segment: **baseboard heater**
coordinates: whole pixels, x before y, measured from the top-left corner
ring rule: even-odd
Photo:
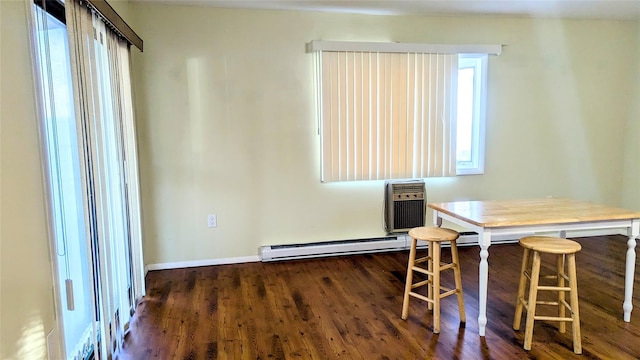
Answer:
[[[386,237],[362,239],[331,241],[300,244],[261,246],[259,253],[262,262],[285,260],[301,259],[310,258],[370,253],[401,250],[407,248],[406,235],[395,235]]]
[[[369,253],[398,251],[408,249],[410,245],[410,238],[405,234],[398,234],[396,235],[377,238],[331,241],[300,244],[276,245],[262,246],[259,250],[260,260],[264,262],[313,258],[347,255],[353,255]],[[476,232],[461,232],[460,237],[457,242],[458,246],[473,246],[478,244],[478,237]],[[520,237],[534,234],[522,234],[518,235],[501,235],[495,236],[492,240],[492,245],[517,242]],[[418,248],[422,249],[426,248],[426,243],[419,242]]]

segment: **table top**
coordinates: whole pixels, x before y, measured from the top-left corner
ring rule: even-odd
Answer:
[[[587,222],[640,219],[640,212],[563,198],[550,198],[514,200],[468,201],[460,201],[428,204],[429,208],[481,227],[499,227]]]

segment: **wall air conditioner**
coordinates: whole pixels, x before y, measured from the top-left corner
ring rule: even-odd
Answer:
[[[384,203],[385,225],[385,230],[389,233],[408,232],[411,228],[424,226],[425,222],[425,201],[426,197],[425,184],[424,180],[407,180],[403,181],[385,181],[385,199]]]

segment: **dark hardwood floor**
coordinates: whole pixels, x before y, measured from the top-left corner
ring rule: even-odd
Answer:
[[[443,299],[441,334],[432,334],[432,319],[425,302],[411,299],[409,319],[404,322],[400,317],[408,251],[269,263],[252,263],[156,271],[147,274],[147,294],[132,320],[123,350],[116,358],[123,359],[460,359],[640,359],[640,267],[636,266],[634,293],[635,308],[629,324],[622,321],[626,236],[606,236],[574,239],[582,244],[583,250],[577,254],[578,279],[583,355],[575,355],[572,350],[571,325],[563,335],[556,331],[556,323],[535,322],[532,351],[523,351],[524,321],[519,332],[512,329],[514,306],[522,251],[518,244],[495,245],[490,248],[489,265],[488,324],[485,338],[478,335],[478,274],[479,252],[477,246],[460,248],[467,321],[465,326],[460,326],[455,296]],[[453,285],[452,273],[443,274],[445,285]],[[444,248],[443,256],[447,257],[450,251]]]

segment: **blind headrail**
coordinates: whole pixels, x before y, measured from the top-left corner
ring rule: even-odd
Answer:
[[[108,3],[104,0],[84,0],[89,4],[115,28],[129,43],[137,47],[141,51],[143,51],[143,41],[136,33]]]
[[[382,42],[362,42],[340,41],[331,41],[313,40],[307,44],[307,52],[326,51],[343,51],[397,53],[427,53],[450,54],[483,54],[500,55],[502,50],[502,45],[496,44],[492,45],[474,44],[432,44],[410,43]]]

